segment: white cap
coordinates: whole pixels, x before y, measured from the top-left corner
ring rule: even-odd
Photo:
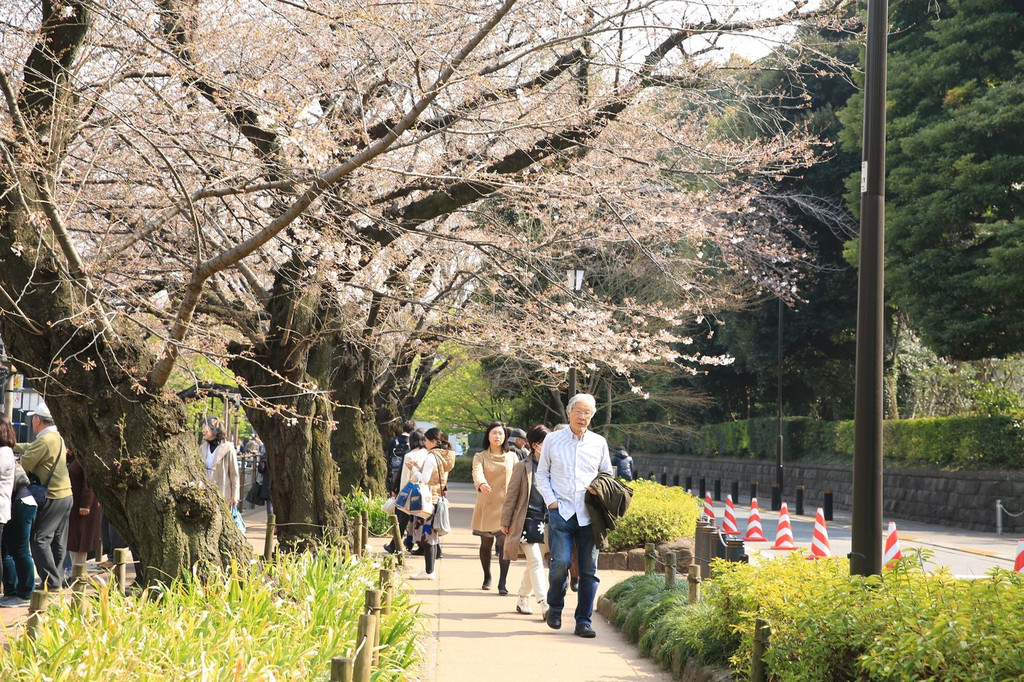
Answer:
[[[40,402],[33,410],[26,413],[31,416],[37,416],[46,421],[53,421],[53,418],[49,409],[45,402]]]

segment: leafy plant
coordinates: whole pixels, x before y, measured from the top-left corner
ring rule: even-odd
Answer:
[[[65,679],[112,680],[137,679],[183,680],[187,679],[230,680],[328,679],[331,657],[354,655],[359,614],[364,610],[365,589],[376,584],[380,565],[346,558],[341,551],[324,548],[315,553],[284,554],[271,565],[236,567],[207,582],[178,581],[163,589],[147,589],[138,597],[124,596],[104,583],[96,585],[97,594],[86,596],[80,608],[70,599],[56,599],[46,612],[36,640],[26,637],[20,625],[7,628],[8,648],[0,648],[0,666],[5,682]],[[380,662],[374,680],[406,680],[417,659],[415,639],[423,629],[415,608],[404,591],[395,590],[389,614],[382,616]]]
[[[363,510],[369,510],[370,534],[374,536],[385,536],[391,533],[393,515],[383,511],[382,506],[386,498],[382,496],[371,495],[358,488],[344,498],[346,516],[350,522],[359,517]]]
[[[657,543],[693,535],[699,510],[697,500],[680,488],[663,486],[657,483],[640,479],[629,483],[634,493],[629,510],[608,535],[609,548],[613,551],[642,547],[649,542]]]

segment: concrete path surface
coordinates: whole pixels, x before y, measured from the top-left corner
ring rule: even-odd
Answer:
[[[470,528],[475,492],[470,484],[452,483],[449,487],[449,498],[452,504],[453,533],[441,539],[444,555],[437,564],[437,581],[409,581],[408,586],[422,602],[424,612],[429,615],[430,636],[424,644],[427,655],[417,679],[421,682],[516,682],[550,680],[561,682],[622,682],[636,680],[672,680],[671,675],[649,660],[638,656],[636,647],[595,612],[593,625],[598,637],[587,640],[574,635],[572,613],[576,605],[576,594],[571,592],[567,594],[561,631],[551,630],[541,619],[540,614],[524,615],[516,613],[516,594],[525,569],[525,560],[513,561],[508,580],[509,596],[498,596],[496,590],[481,590],[483,576],[478,554],[479,538],[472,535]],[[633,574],[628,572],[600,570],[599,596],[611,586]],[[411,575],[423,570],[423,557],[407,556],[406,573]],[[497,577],[497,560],[491,568],[496,583]]]

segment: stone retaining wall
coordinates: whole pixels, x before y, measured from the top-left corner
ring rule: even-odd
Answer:
[[[1024,511],[1024,471],[943,471],[893,468],[883,471],[883,516],[963,528],[978,531],[995,532],[997,520],[996,501],[1000,500],[1009,514]],[[705,476],[706,489],[714,493],[714,480],[721,480],[721,499],[731,492],[733,481],[738,481],[740,497],[736,504],[749,504],[750,482],[757,482],[760,507],[765,508],[771,501],[771,486],[776,480],[774,461],[722,459],[705,459],[672,455],[647,455],[633,453],[636,475],[670,485],[685,486],[687,476],[691,476],[694,495],[699,492],[698,477]],[[832,490],[834,510],[850,511],[852,506],[852,467],[794,463],[785,465],[783,500],[787,502],[791,513],[795,511],[795,486],[803,485],[805,513],[810,516],[822,503],[825,490]],[[1003,534],[1024,535],[1024,515],[1015,517],[1002,513]]]

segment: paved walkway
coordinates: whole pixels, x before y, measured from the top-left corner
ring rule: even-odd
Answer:
[[[560,682],[611,682],[639,680],[672,680],[671,675],[652,662],[637,655],[636,647],[595,612],[593,625],[598,637],[588,640],[574,636],[572,613],[576,605],[575,592],[567,594],[562,630],[552,630],[541,620],[539,612],[531,616],[515,613],[516,593],[525,569],[525,560],[513,562],[508,581],[510,594],[502,598],[495,590],[481,591],[482,575],[478,552],[479,538],[472,535],[470,528],[475,492],[470,484],[451,483],[449,495],[454,532],[442,539],[444,557],[438,562],[436,582],[412,581],[407,583],[422,601],[424,611],[429,614],[430,638],[424,643],[427,653],[418,681],[429,682],[556,680]],[[633,573],[601,570],[599,595]],[[406,572],[411,575],[424,569],[422,557],[407,557]],[[497,560],[491,569],[496,581]]]

